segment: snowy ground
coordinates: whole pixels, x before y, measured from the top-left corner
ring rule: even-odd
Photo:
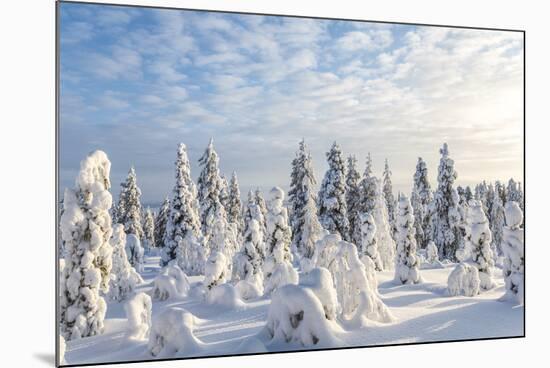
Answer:
[[[515,307],[510,303],[496,301],[504,293],[502,277],[497,269],[497,288],[476,297],[448,297],[445,293],[447,278],[454,265],[448,265],[442,269],[421,270],[424,283],[417,285],[396,286],[392,281],[393,272],[378,272],[379,291],[383,299],[397,320],[391,324],[371,323],[363,329],[338,332],[337,336],[347,346],[362,346],[495,337],[523,335],[523,307]],[[153,301],[153,318],[168,307],[181,306],[200,319],[194,330],[194,334],[205,343],[204,348],[189,356],[224,355],[298,349],[304,347],[290,346],[271,346],[268,350],[258,336],[266,322],[270,299],[262,299],[251,301],[238,310],[204,304],[200,298],[189,297],[181,300]],[[106,330],[103,335],[67,342],[66,364],[78,364],[152,359],[147,350],[147,341],[130,340],[126,334],[127,323],[123,303],[109,303],[106,319]],[[151,287],[151,282],[159,270],[158,257],[149,257],[143,275],[146,282],[138,291],[148,291]],[[200,283],[203,277],[191,277],[192,283]]]

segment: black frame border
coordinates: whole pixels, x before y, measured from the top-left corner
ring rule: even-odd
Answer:
[[[75,364],[61,364],[59,353],[59,326],[58,319],[59,297],[58,247],[59,235],[59,174],[60,90],[60,8],[62,3],[73,4],[121,7],[188,11],[229,14],[269,16],[324,20],[347,21],[382,24],[390,24],[446,28],[523,33],[523,179],[524,201],[524,260],[526,264],[526,255],[525,238],[527,205],[526,160],[526,29],[514,29],[437,24],[359,19],[296,15],[207,9],[202,9],[147,5],[139,5],[112,3],[92,2],[73,0],[55,0],[55,165],[55,271],[55,367],[79,367],[161,362],[234,357],[267,355],[312,352],[402,346],[438,344],[447,343],[485,341],[526,338],[526,284],[526,269],[524,275],[524,293],[523,334],[515,336],[493,337],[401,343],[358,346],[350,346],[316,349],[307,349],[235,354],[195,356],[191,357],[153,359],[147,360],[136,360]]]

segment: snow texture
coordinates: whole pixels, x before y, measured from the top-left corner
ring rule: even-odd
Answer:
[[[505,212],[506,220],[506,226],[504,226],[502,247],[504,258],[503,272],[505,279],[505,291],[504,299],[513,300],[520,304],[524,304],[524,284],[525,280],[524,271],[524,229],[520,227],[523,222],[523,214],[518,203],[511,201],[506,204]]]
[[[228,283],[224,283],[213,287],[206,293],[206,303],[213,305],[223,306],[223,307],[232,309],[244,307],[243,301],[241,300],[238,292],[234,286]]]
[[[142,292],[141,293],[135,294],[124,306],[128,322],[128,333],[131,338],[138,340],[143,340],[148,338],[150,327],[151,329],[152,302],[150,296]]]
[[[206,290],[210,290],[216,286],[220,285],[226,282],[230,275],[228,274],[227,263],[228,261],[224,254],[218,251],[213,251],[210,255],[206,263],[205,268],[205,276],[203,284]]]
[[[193,334],[194,320],[194,316],[190,313],[183,309],[174,307],[166,310],[155,318],[154,317],[148,343],[148,351],[153,357],[160,358],[168,358],[180,356],[185,356],[186,353],[195,352],[201,349],[202,342],[197,339]]]
[[[396,229],[397,253],[395,272],[395,281],[400,284],[415,284],[421,282],[419,269],[420,261],[416,253],[416,245],[413,210],[409,200],[405,195],[401,195],[399,199],[397,211],[397,216],[395,224]]]
[[[306,273],[302,273],[300,276],[299,285],[308,289],[311,290],[320,301],[323,306],[325,314],[325,318],[329,320],[335,320],[339,312],[339,306],[336,291],[333,282],[331,273],[325,268],[315,268]]]
[[[448,278],[448,292],[450,296],[457,296],[461,295],[471,297],[478,295],[480,291],[480,282],[479,273],[476,266],[465,263],[459,263],[450,274]]]
[[[162,301],[169,299],[185,297],[189,292],[190,288],[190,283],[184,272],[176,265],[172,264],[163,268],[159,275],[154,279],[151,294],[154,299]]]
[[[106,304],[99,291],[108,292],[112,263],[112,249],[109,241],[112,231],[109,210],[112,204],[112,198],[109,192],[110,184],[109,178],[110,162],[103,151],[94,151],[81,162],[74,189],[65,189],[63,211],[60,221],[62,238],[65,243],[66,254],[63,275],[60,281],[60,326],[61,334],[67,341],[103,333]]]

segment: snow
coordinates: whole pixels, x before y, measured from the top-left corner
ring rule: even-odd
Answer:
[[[523,288],[524,284],[524,229],[519,228],[523,221],[523,214],[517,202],[508,202],[505,207],[506,225],[503,231],[503,237],[502,248],[504,256],[503,272],[505,279],[505,287],[506,291],[503,300],[509,299],[514,300],[520,304],[524,303],[524,292]]]
[[[132,267],[133,267],[139,272],[143,272],[143,265],[144,249],[141,245],[139,238],[131,233],[126,235],[126,253],[130,263]]]
[[[448,289],[449,295],[454,296],[462,295],[471,297],[480,293],[480,278],[478,270],[475,266],[465,263],[459,263],[448,277]]]
[[[149,352],[153,357],[162,358],[174,357],[178,355],[182,356],[185,352],[194,351],[200,348],[201,342],[193,335],[194,319],[193,315],[181,308],[170,308],[165,311],[154,319],[148,345]]]
[[[190,289],[190,285],[187,277],[183,271],[178,266],[173,264],[163,268],[159,275],[155,278],[153,282],[152,295],[154,299],[163,301],[172,298],[178,298],[185,297],[188,293]]]
[[[325,268],[315,268],[308,272],[300,275],[299,285],[307,288],[312,291],[322,304],[326,319],[335,320],[339,310],[339,306],[336,291],[333,282],[331,273]]]
[[[365,319],[364,324],[348,325],[337,319],[335,323],[324,318],[323,325],[336,341],[331,341],[329,346],[366,346],[418,342],[471,339],[490,337],[518,336],[523,334],[523,307],[497,301],[506,291],[501,273],[494,273],[497,286],[493,289],[472,297],[459,296],[451,297],[447,295],[447,279],[457,264],[448,264],[439,269],[422,270],[424,283],[412,285],[395,285],[393,281],[394,271],[377,272],[379,297],[390,310],[395,319],[387,324]],[[128,321],[121,304],[109,301],[105,323],[105,331],[102,335],[67,341],[66,364],[82,364],[108,361],[147,360],[161,357],[185,357],[222,355],[251,352],[269,352],[322,347],[323,338],[317,344],[306,346],[296,342],[287,343],[283,340],[274,340],[267,334],[266,327],[270,306],[277,291],[270,297],[252,298],[239,308],[228,308],[222,305],[205,304],[203,294],[192,292],[201,288],[203,276],[189,277],[191,289],[186,297],[164,301],[153,301],[152,310],[153,325],[150,335],[159,335],[160,330],[157,322],[157,332],[153,332],[156,319],[165,312],[174,308],[179,308],[178,316],[172,317],[184,331],[177,332],[178,339],[169,337],[170,345],[159,350],[160,355],[154,356],[150,354],[147,341],[127,338]],[[145,283],[138,286],[138,292],[149,293],[159,272],[159,257],[146,257],[143,276]],[[315,284],[300,274],[302,283],[299,294],[308,294],[309,305],[313,304],[324,314],[324,302],[310,287]],[[173,348],[174,341],[179,341],[177,352]],[[314,331],[318,335],[322,337],[322,331]],[[181,316],[188,311],[188,317]]]
[[[151,324],[152,302],[150,296],[142,292],[133,296],[124,306],[128,322],[128,331],[130,337],[139,340],[147,339]]]
[[[232,309],[242,307],[244,304],[240,298],[234,286],[230,284],[221,284],[214,287],[206,293],[206,302],[209,304],[221,306]]]

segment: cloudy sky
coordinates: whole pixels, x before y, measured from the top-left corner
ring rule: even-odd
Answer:
[[[130,166],[135,165],[144,203],[157,204],[169,193],[173,184],[173,166],[178,142],[188,145],[193,177],[199,176],[197,161],[212,136],[220,158],[221,171],[228,176],[234,170],[238,173],[242,193],[257,186],[265,190],[275,185],[288,189],[290,164],[300,139],[304,137],[312,152],[318,182],[326,170],[325,153],[336,139],[346,155],[355,154],[359,160],[362,173],[367,152],[373,156],[375,174],[381,174],[385,157],[390,162],[395,190],[410,191],[417,158],[421,156],[427,161],[433,187],[436,183],[439,146],[447,141],[459,175],[458,184],[472,184],[484,180],[522,179],[523,165],[523,33],[275,17],[61,3],[60,189],[73,185],[80,161],[90,150],[103,149],[111,159],[113,190],[115,195]]]

